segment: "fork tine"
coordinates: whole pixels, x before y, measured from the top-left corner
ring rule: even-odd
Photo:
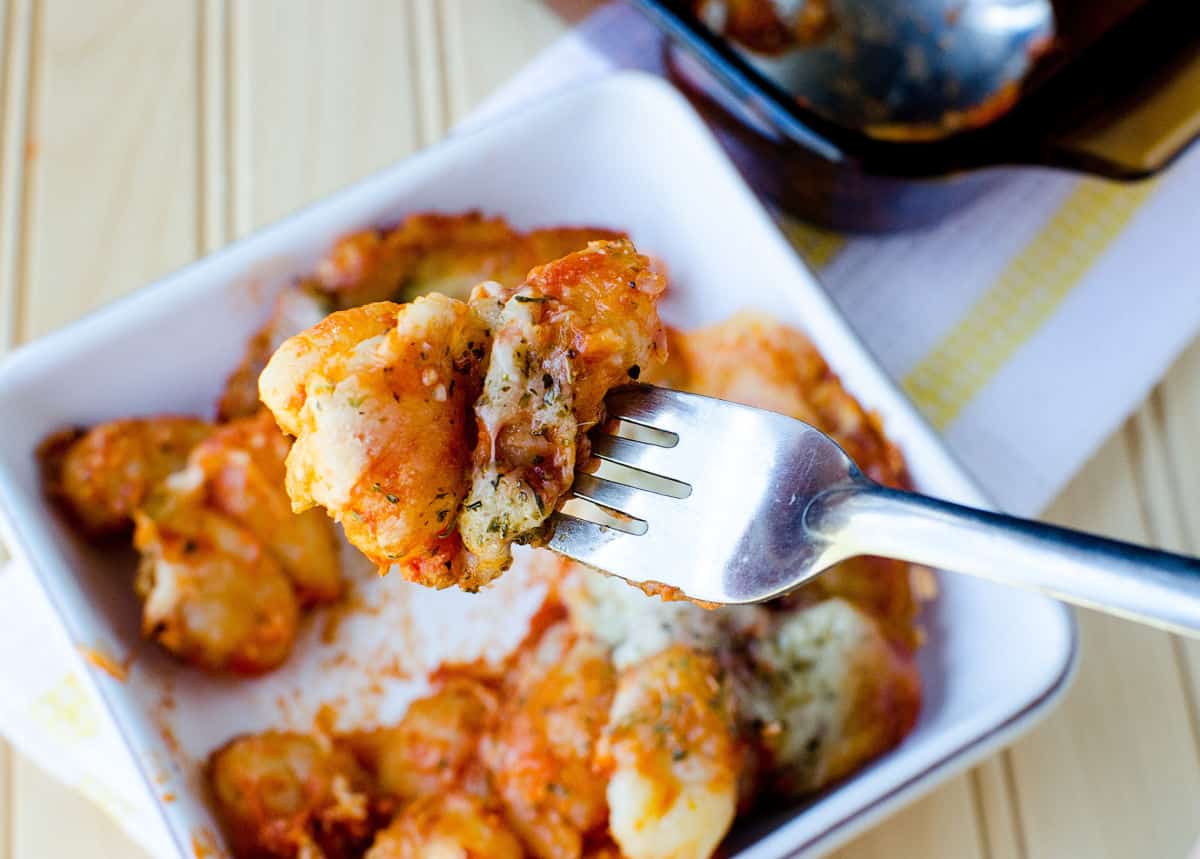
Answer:
[[[577,494],[572,494],[561,502],[556,512],[558,517],[569,517],[601,526],[635,536],[641,536],[647,533],[649,527],[645,521],[601,505]]]
[[[680,435],[684,430],[695,431],[696,427],[694,412],[696,404],[690,400],[679,397],[675,392],[642,384],[636,384],[619,388],[609,393],[605,400],[606,411],[609,417],[641,424]]]
[[[571,492],[593,502],[648,522],[663,522],[667,519],[690,515],[684,499],[676,498],[598,478],[589,474],[577,474]]]
[[[674,479],[681,479],[682,451],[677,447],[667,448],[652,444],[634,441],[609,435],[596,434],[591,437],[591,454],[605,460],[636,468],[646,472]]]
[[[692,493],[691,485],[674,479],[643,470],[612,460],[594,457],[578,470],[604,480],[680,499],[689,497]]]
[[[555,516],[553,531],[548,545],[552,549],[576,561],[593,566],[603,557],[602,562],[611,570],[620,570],[623,575],[634,579],[645,570],[644,578],[649,575],[648,571],[653,568],[653,554],[647,555],[643,537],[629,535],[584,519],[560,513]]]
[[[632,535],[573,516],[560,513],[555,516],[555,524],[547,547],[573,560],[622,577],[633,583],[662,579],[666,571],[661,560],[661,550],[648,535]]]
[[[624,485],[595,477],[589,474],[577,474],[570,490],[576,495],[581,496],[596,503],[627,514],[636,515],[630,509],[635,503],[634,497],[639,493],[637,489]]]
[[[600,426],[600,431],[604,434],[668,448],[675,447],[679,441],[679,435],[675,433],[614,416],[608,416]]]

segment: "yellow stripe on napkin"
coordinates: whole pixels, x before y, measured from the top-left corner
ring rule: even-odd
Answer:
[[[1009,263],[997,280],[949,333],[902,381],[905,390],[938,430],[944,430],[1022,345],[1031,339],[1118,236],[1158,183],[1146,182],[1133,186],[1088,179],[1080,182],[1019,255]]]
[[[30,714],[33,720],[51,734],[64,746],[96,737],[100,732],[102,717],[85,688],[78,674],[72,670],[35,699],[30,706]]]

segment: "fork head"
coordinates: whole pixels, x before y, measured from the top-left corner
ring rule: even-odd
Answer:
[[[637,384],[619,388],[606,397],[607,420],[591,434],[592,458],[577,472],[572,490],[556,510],[549,547],[566,556],[639,585],[665,585],[695,600],[713,603],[745,603],[766,600],[794,588],[839,559],[837,547],[804,527],[804,513],[812,499],[826,490],[863,479],[850,459],[832,439],[809,425],[778,414],[707,397]]]

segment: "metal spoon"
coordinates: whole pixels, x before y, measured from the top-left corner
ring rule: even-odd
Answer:
[[[897,139],[930,139],[981,124],[1014,103],[1018,87],[1055,35],[1055,19],[1050,0],[757,0],[735,3],[730,0],[703,0],[695,5],[698,15],[710,28],[740,42],[747,61],[775,83],[831,121],[881,137]]]

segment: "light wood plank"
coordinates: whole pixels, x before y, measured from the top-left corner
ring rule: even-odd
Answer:
[[[1163,491],[1153,495],[1175,512],[1174,522],[1177,530],[1167,537],[1181,550],[1193,554],[1200,554],[1200,482],[1196,465],[1200,448],[1200,340],[1182,355],[1166,377],[1153,402],[1153,414],[1160,427],[1167,458]],[[1180,639],[1177,643],[1189,693],[1193,730],[1200,734],[1200,655],[1200,642]]]
[[[230,160],[230,88],[228,56],[230,47],[230,13],[227,0],[198,0],[198,71],[199,81],[197,114],[200,125],[198,220],[199,233],[198,250],[200,254],[210,253],[227,243],[230,239],[232,222]]]
[[[30,59],[33,25],[33,12],[30,0],[5,0],[0,5],[0,144],[0,355],[15,342],[18,307],[17,286],[23,264],[22,237],[22,216],[27,162],[35,153],[27,144],[27,122],[30,84]]]
[[[29,3],[22,0],[0,0],[0,89],[0,355],[9,348],[15,336],[17,259],[21,233],[19,223],[25,159],[24,144],[32,18]],[[11,754],[9,744],[0,738],[0,859],[12,859],[12,825]],[[0,541],[0,565],[9,558],[5,546]]]
[[[1186,511],[1178,494],[1178,473],[1166,437],[1166,428],[1162,417],[1163,393],[1160,386],[1128,423],[1126,433],[1129,446],[1131,464],[1136,478],[1136,494],[1141,506],[1146,527],[1145,537],[1150,543],[1175,551],[1187,550],[1190,541],[1187,532]]]
[[[443,0],[442,5],[448,107],[451,123],[460,119],[485,97],[496,90],[538,52],[567,30],[571,23],[601,4],[584,0],[568,3],[548,3],[541,0],[513,0],[501,3],[481,3],[476,0]]]
[[[976,816],[988,859],[1020,859],[1025,856],[1024,835],[1020,828],[1019,811],[1014,806],[1015,787],[1012,782],[1011,763],[1007,751],[990,758],[972,771],[972,785],[977,801]]]
[[[35,67],[36,84],[30,124],[39,154],[31,168],[31,191],[25,211],[29,265],[23,284],[23,311],[18,333],[22,338],[43,333],[190,260],[196,254],[197,124],[195,107],[197,83],[195,6],[187,0],[130,0],[88,4],[49,0],[42,5],[41,44]]]
[[[415,11],[423,4],[385,0],[359,0],[350,6],[313,0],[259,0],[233,5],[234,44],[231,78],[234,95],[234,192],[237,196],[235,229],[239,232],[270,221],[410,153],[422,141],[422,109],[413,67]]]
[[[444,51],[441,27],[444,3],[437,0],[413,0],[409,6],[411,37],[408,65],[413,76],[414,94],[418,109],[417,140],[423,146],[434,142],[442,136],[447,127],[447,98],[444,86]]]
[[[65,789],[28,760],[16,757],[13,770],[13,813],[15,821],[11,853],[14,859],[106,859],[148,859],[147,855],[129,840],[105,812],[83,796]]]
[[[1183,532],[1181,537],[1192,549],[1200,549],[1200,480],[1196,480],[1197,446],[1200,441],[1200,339],[1184,352],[1165,378],[1159,390],[1159,397],[1154,404],[1162,422],[1170,465],[1172,499],[1179,505],[1179,517]]]
[[[899,857],[953,857],[959,859],[987,856],[983,847],[983,833],[977,825],[967,776],[958,776],[898,814],[860,836],[845,847],[832,854],[831,859],[895,859]]]
[[[27,177],[23,185],[18,283],[20,311],[14,336],[18,340],[44,332],[193,258],[197,249],[196,5],[188,0],[84,3],[49,0],[37,4],[37,47],[29,83],[28,137],[36,156],[26,160]],[[10,800],[5,806],[10,819],[12,856],[27,859],[62,856],[74,859],[142,855],[99,808],[14,756]],[[6,226],[3,241],[13,243],[16,233]],[[6,106],[6,121],[17,115]]]
[[[11,782],[12,759],[14,755],[10,746],[4,740],[0,739],[0,859],[10,859],[14,854],[12,847],[12,805],[14,798]]]
[[[1200,806],[1200,767],[1171,636],[1089,612],[1079,612],[1083,646],[1081,666],[1074,687],[1059,710],[1012,750],[1022,824],[1030,857],[1086,856],[1091,857],[1183,856],[1195,840],[1197,811]],[[1147,528],[1135,486],[1133,441],[1127,432],[1111,440],[1054,505],[1048,518],[1134,540],[1146,538]]]
[[[1171,388],[1161,384],[1129,424],[1139,495],[1148,524],[1148,539],[1152,543],[1174,551],[1197,554],[1196,533],[1192,526],[1200,520],[1200,500],[1191,490],[1189,477],[1196,470],[1187,450],[1181,450],[1169,441],[1169,436],[1189,427],[1189,397],[1195,398],[1195,388],[1200,385],[1200,365],[1195,365],[1185,356],[1170,374]],[[1200,666],[1200,642],[1175,635],[1172,639],[1193,741],[1200,745],[1200,712],[1197,695]],[[1181,375],[1189,381],[1182,392],[1175,387]],[[1200,429],[1200,422],[1190,426],[1193,432],[1191,450],[1195,450],[1196,429]],[[1195,836],[1200,839],[1200,821],[1193,826]]]
[[[27,131],[26,123],[30,83],[30,54],[32,41],[33,15],[30,0],[3,0],[0,4],[0,143],[0,356],[15,343],[19,307],[17,287],[23,264],[21,241],[23,204],[27,159],[32,154],[26,147]],[[0,565],[10,558],[6,547],[0,542]]]
[[[907,857],[922,859],[926,857],[985,857],[989,859],[1018,859],[1024,855],[1021,836],[1005,787],[999,781],[1003,756],[997,755],[967,775],[957,778],[938,788],[934,793],[899,811],[833,854],[836,859],[861,859]]]

